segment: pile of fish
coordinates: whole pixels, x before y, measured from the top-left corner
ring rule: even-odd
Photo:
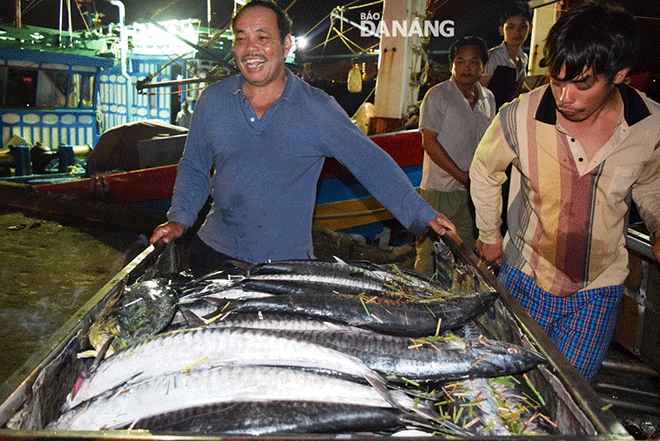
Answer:
[[[447,285],[392,266],[358,262],[295,260],[270,262],[214,273],[198,279],[181,275],[135,283],[109,303],[89,332],[94,354],[63,405],[61,415],[47,426],[55,430],[89,430],[144,429],[156,434],[204,435],[340,434],[393,434],[402,430],[462,436],[472,434],[525,434],[528,427],[554,434],[552,426],[530,423],[549,420],[537,401],[520,404],[508,415],[518,413],[523,430],[509,430],[511,422],[493,428],[492,406],[479,413],[462,411],[462,397],[474,396],[470,404],[484,400],[487,382],[494,378],[516,378],[545,361],[538,353],[513,344],[486,338],[473,320],[490,308],[498,295],[490,289],[458,293]],[[484,283],[473,278],[473,287],[484,287]],[[519,396],[519,391],[514,390],[507,396]],[[500,398],[509,392],[499,390]]]

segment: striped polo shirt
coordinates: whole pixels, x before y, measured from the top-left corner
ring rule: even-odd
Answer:
[[[567,296],[578,291],[622,284],[628,273],[624,234],[627,228],[627,215],[632,197],[650,232],[656,232],[660,223],[660,105],[627,85],[619,85],[623,106],[617,126],[608,142],[589,160],[582,146],[557,121],[556,104],[549,86],[540,87],[503,107],[480,142],[470,169],[471,193],[476,209],[476,221],[483,243],[496,243],[501,240],[501,185],[506,179],[505,171],[509,163],[513,164],[507,210],[507,233],[504,239],[504,259],[510,265],[534,277],[539,288],[556,295]]]

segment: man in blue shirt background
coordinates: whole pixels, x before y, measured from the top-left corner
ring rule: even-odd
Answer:
[[[209,195],[213,198],[212,206],[191,245],[190,264],[193,274],[204,274],[215,270],[223,260],[233,259],[256,263],[272,260],[313,258],[312,223],[317,183],[325,157],[336,157],[411,233],[421,236],[429,226],[442,235],[448,229],[455,232],[454,226],[418,195],[405,174],[389,155],[375,144],[355,126],[335,100],[324,92],[305,83],[284,67],[284,60],[292,45],[291,20],[276,4],[266,0],[253,0],[241,8],[232,20],[235,59],[241,74],[207,86],[197,102],[184,153],[179,165],[168,221],[154,230],[150,243],[161,240],[167,243],[181,236],[196,220]]]

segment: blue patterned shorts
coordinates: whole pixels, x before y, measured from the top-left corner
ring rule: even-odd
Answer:
[[[600,367],[604,358],[612,338],[620,303],[624,292],[624,285],[612,286],[579,292],[567,297],[560,297],[542,290],[537,286],[533,277],[529,276],[504,262],[499,274],[499,278],[511,293],[537,322],[545,329],[548,335],[587,381],[591,381]]]

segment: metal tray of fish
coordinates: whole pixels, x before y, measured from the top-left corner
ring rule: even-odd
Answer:
[[[440,390],[467,388],[448,401],[460,403],[452,415],[434,418],[441,399],[434,397],[406,372],[389,375],[383,381],[387,369],[358,360],[355,350],[348,355],[337,355],[339,348],[325,348],[310,341],[300,343],[300,335],[324,335],[337,346],[339,340],[356,347],[368,341],[408,339],[408,352],[451,352],[456,342],[450,339],[418,340],[421,335],[433,334],[434,330],[423,326],[416,336],[405,335],[407,326],[389,322],[385,315],[395,315],[388,303],[371,303],[363,292],[378,289],[363,284],[356,288],[361,293],[330,306],[333,316],[347,317],[346,326],[361,329],[298,330],[288,321],[286,335],[222,325],[192,329],[175,329],[174,321],[199,319],[203,314],[193,308],[197,299],[187,294],[184,308],[181,288],[178,292],[178,314],[163,333],[125,342],[129,350],[115,344],[119,339],[111,338],[92,346],[102,352],[95,361],[81,357],[99,333],[95,328],[107,318],[106,311],[127,291],[137,292],[143,285],[177,275],[177,251],[174,245],[149,247],[117,274],[21,367],[0,388],[0,438],[32,439],[37,438],[187,439],[212,437],[227,439],[259,438],[264,439],[381,439],[395,436],[407,439],[537,439],[586,440],[633,439],[599,397],[540,328],[475,255],[448,238],[443,239],[458,267],[479,281],[491,294],[462,296],[457,307],[448,302],[436,310],[432,304],[426,304],[420,314],[442,315],[433,325],[436,336],[443,327],[452,328],[452,312],[475,302],[475,313],[457,321],[464,333],[459,339],[462,349],[457,371],[448,372],[450,362],[435,363],[439,373],[421,378],[421,384],[432,384]],[[483,431],[466,431],[479,418],[465,417],[476,403],[485,401],[478,388],[484,386],[481,378],[465,380],[489,369],[497,371],[488,375],[522,375],[543,407],[543,416],[551,430],[544,434],[528,434],[524,430],[503,435],[484,423]],[[185,415],[168,405],[163,408],[169,419],[130,417],[127,421],[88,426],[67,425],[67,417],[97,419],[107,408],[90,408],[90,416],[79,417],[74,411],[107,395],[109,413],[125,402],[153,399],[155,404],[186,400],[197,381],[195,396],[211,395],[213,399],[238,383],[251,382],[249,402],[236,403],[236,393],[229,402],[188,409]],[[265,405],[270,413],[280,414],[288,421],[305,419],[309,432],[217,432],[217,421],[224,420],[250,428]],[[258,271],[244,279],[243,290],[291,290],[293,285],[283,274],[292,268],[267,264],[259,269],[279,273],[276,285],[272,276],[259,277]],[[246,301],[226,300],[230,290],[224,288],[222,298],[242,313],[257,315],[261,319],[286,303],[278,299],[301,298],[296,293],[277,296],[277,304],[258,298]],[[179,367],[173,358],[162,364],[175,373],[164,373],[153,379],[141,379],[146,368],[160,368],[148,351],[170,345],[175,353],[190,357]],[[201,339],[222,337],[227,348],[225,358],[205,367],[206,358],[195,353]],[[248,352],[258,359],[262,344],[277,347],[275,358],[243,364],[235,359]],[[283,387],[289,379],[301,395],[306,385],[323,378],[307,398],[287,402],[293,392]],[[505,351],[537,354],[527,359],[533,368],[520,368],[525,361],[510,364]],[[322,296],[308,290],[303,295],[315,312],[326,304]],[[165,396],[130,398],[139,389],[168,390]],[[333,415],[332,432],[314,426],[319,415]],[[368,318],[354,319],[348,305],[356,298]],[[105,389],[85,401],[84,394],[100,383]],[[373,274],[374,267],[366,264],[351,274]],[[404,310],[404,325],[415,320],[415,310]],[[405,356],[396,355],[386,363],[404,365]],[[112,380],[112,368],[131,380]],[[207,323],[226,314],[204,314]],[[308,274],[307,286],[317,283],[315,274]],[[117,352],[99,363],[104,350]],[[483,331],[489,338],[472,338],[474,333]],[[341,405],[329,400],[331,395],[340,395]],[[134,354],[141,354],[145,365],[141,368]],[[383,431],[375,421],[391,424]],[[214,415],[214,424],[199,414]],[[313,361],[306,354],[307,346],[314,352]],[[441,375],[443,381],[434,384],[433,375]],[[339,421],[348,406],[350,417]],[[494,354],[499,346],[506,348],[501,355]],[[127,382],[131,388],[121,390],[121,382]],[[177,391],[184,382],[190,390]],[[465,364],[467,351],[474,359]],[[413,275],[401,273],[408,283]],[[318,370],[342,372],[338,376]],[[310,405],[320,395],[324,401]],[[521,422],[526,427],[535,416]],[[360,382],[342,377],[354,375]],[[161,430],[142,429],[141,424]],[[206,282],[205,289],[218,284]],[[335,336],[352,336],[350,341]],[[180,377],[194,372],[196,377]],[[207,299],[205,306],[216,304]],[[296,358],[293,370],[290,358]],[[426,283],[422,278],[413,283]],[[217,305],[215,311],[225,311]]]

